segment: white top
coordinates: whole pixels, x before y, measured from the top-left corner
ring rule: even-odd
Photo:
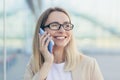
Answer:
[[[64,71],[64,67],[65,63],[61,63],[59,64],[53,63],[53,64],[50,71],[49,72],[46,80],[72,80],[71,72],[66,72]]]

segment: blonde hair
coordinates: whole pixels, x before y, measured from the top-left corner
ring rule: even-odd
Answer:
[[[44,12],[42,14],[39,19],[37,23],[35,32],[33,42],[33,65],[34,65],[33,69],[34,67],[33,71],[34,73],[38,72],[44,62],[44,59],[39,50],[39,38],[38,34],[39,32],[39,28],[44,25],[46,24],[44,23],[48,20],[47,19],[49,16],[51,12],[56,11],[62,12],[66,14],[68,17],[70,21],[70,18],[68,14],[65,10],[61,8],[56,7],[54,8],[50,8],[48,9]],[[66,53],[65,57],[66,55],[65,64],[65,70],[68,71],[73,69],[77,63],[77,59],[76,61],[77,58],[76,58],[78,51],[76,47],[74,41],[75,43],[73,36],[73,34],[71,39],[65,48],[64,53]]]

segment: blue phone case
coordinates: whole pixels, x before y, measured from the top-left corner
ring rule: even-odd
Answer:
[[[48,50],[51,54],[52,53],[52,49],[54,44],[53,40],[51,40],[48,45]],[[44,30],[40,28],[39,32],[42,36],[44,34]]]

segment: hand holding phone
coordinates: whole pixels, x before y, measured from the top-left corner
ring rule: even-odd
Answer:
[[[51,40],[48,45],[48,50],[51,54],[52,53],[52,49],[54,44],[53,40]],[[40,28],[39,32],[42,36],[44,34],[44,30],[41,28]]]

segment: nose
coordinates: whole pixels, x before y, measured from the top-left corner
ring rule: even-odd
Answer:
[[[65,32],[65,28],[64,30],[63,25],[61,25],[59,31],[61,32]]]

